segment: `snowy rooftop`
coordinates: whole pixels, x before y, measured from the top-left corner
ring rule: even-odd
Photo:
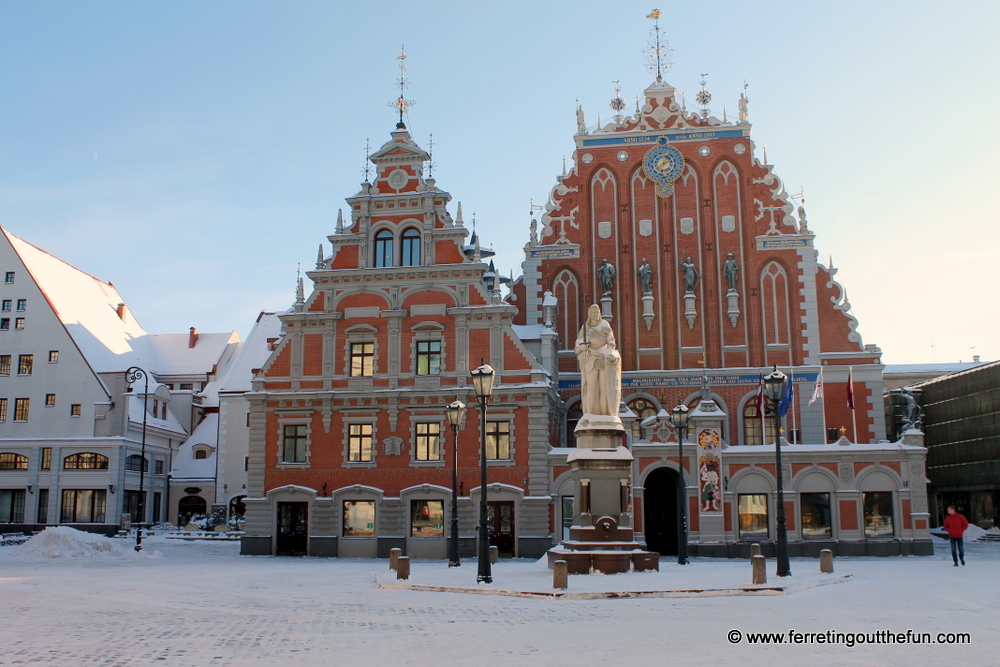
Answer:
[[[216,474],[219,418],[218,413],[209,413],[194,429],[191,434],[173,457],[170,473],[173,478],[214,478]],[[198,459],[194,457],[193,448],[197,445],[207,445],[213,448],[212,455],[204,459]]]

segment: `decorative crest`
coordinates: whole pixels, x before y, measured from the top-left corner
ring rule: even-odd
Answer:
[[[701,88],[696,97],[697,102],[702,108],[702,117],[707,119],[709,112],[708,105],[712,99],[712,95],[707,89],[707,79],[708,73],[702,73],[700,82]]]
[[[405,52],[405,44],[401,46],[401,55],[396,58],[399,62],[399,78],[396,84],[400,92],[399,97],[394,101],[389,103],[389,107],[396,109],[399,115],[398,129],[405,129],[405,125],[403,122],[403,117],[410,107],[415,105],[415,101],[406,99],[404,95],[404,90],[408,87],[409,82],[405,75],[407,68],[405,61],[408,57]]]
[[[612,82],[614,84],[615,94],[609,104],[610,108],[614,111],[617,117],[620,117],[622,111],[626,108],[627,104],[621,94],[621,88],[619,79]]]
[[[671,64],[671,50],[666,40],[661,38],[658,22],[662,12],[658,9],[654,9],[645,17],[654,21],[654,27],[651,31],[645,52],[647,69],[655,73],[658,80],[662,79],[663,71],[669,71]]]

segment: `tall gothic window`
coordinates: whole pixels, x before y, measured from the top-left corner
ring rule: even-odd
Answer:
[[[580,326],[579,312],[580,308],[580,292],[578,282],[574,274],[567,270],[563,270],[558,274],[553,282],[553,293],[559,304],[560,316],[556,327],[561,335],[560,346],[564,349],[572,349]]]
[[[386,228],[376,233],[374,241],[375,248],[374,265],[378,268],[389,267],[393,266],[393,236],[391,231]]]
[[[408,228],[403,232],[401,242],[402,247],[401,266],[420,266],[420,234],[418,230],[414,228]]]

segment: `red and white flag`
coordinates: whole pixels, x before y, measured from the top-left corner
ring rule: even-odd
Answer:
[[[812,405],[815,401],[824,397],[823,383],[822,374],[822,367],[820,370],[814,390],[810,399],[808,405]]]
[[[849,367],[849,373],[847,383],[847,406],[853,410],[855,407],[854,401],[853,378],[853,367]]]

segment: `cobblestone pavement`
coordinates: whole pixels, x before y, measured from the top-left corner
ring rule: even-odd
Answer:
[[[808,658],[811,664],[927,664],[964,654],[966,664],[997,664],[1000,652],[993,628],[1000,612],[994,547],[984,560],[971,548],[968,568],[954,570],[939,557],[857,562],[856,581],[780,597],[567,601],[377,589],[374,578],[386,561],[239,557],[237,544],[151,544],[164,558],[130,560],[90,559],[21,560],[0,555],[0,665],[204,666],[289,665],[417,665],[500,664],[571,665],[619,662],[650,665],[681,660],[691,664],[733,664],[734,657],[791,665]],[[758,631],[868,631],[880,629],[972,632],[974,644],[965,647],[919,646],[860,648],[800,646],[731,646],[726,638],[730,628]]]

